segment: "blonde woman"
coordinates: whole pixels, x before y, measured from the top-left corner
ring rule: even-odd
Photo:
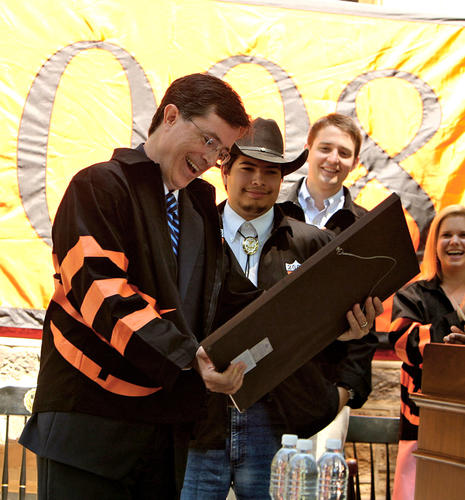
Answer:
[[[415,472],[415,459],[411,453],[416,450],[419,420],[419,409],[410,398],[411,392],[420,392],[424,346],[430,342],[465,343],[464,325],[465,321],[465,207],[458,205],[451,205],[440,211],[432,221],[426,243],[420,279],[397,293],[394,300],[390,338],[397,355],[403,362],[401,370],[401,426],[399,447],[394,484],[393,500],[414,500]]]

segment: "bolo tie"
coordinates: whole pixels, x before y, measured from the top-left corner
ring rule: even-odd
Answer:
[[[238,232],[243,239],[242,243],[242,247],[247,256],[247,259],[244,272],[247,277],[249,277],[250,267],[250,257],[257,252],[259,247],[258,236],[245,236],[239,229]]]

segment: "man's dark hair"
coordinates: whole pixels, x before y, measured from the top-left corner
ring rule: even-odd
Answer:
[[[308,133],[307,143],[310,149],[320,130],[329,126],[334,126],[342,130],[350,136],[354,144],[354,155],[356,159],[360,152],[362,141],[362,136],[360,130],[352,118],[343,114],[333,113],[322,117],[315,122]]]
[[[239,156],[239,154],[231,152],[229,160],[224,164],[222,165],[222,169],[225,174],[228,175],[229,175],[231,168],[233,164],[237,159]]]
[[[230,154],[230,158],[227,163],[221,166],[224,173],[224,174],[229,175],[229,174],[231,170],[232,166],[239,156],[239,154],[237,153],[231,152]],[[275,164],[275,166],[280,167],[281,173],[281,178],[283,178],[284,174],[283,170],[280,166],[279,164]],[[270,164],[274,164],[271,161]]]
[[[207,74],[196,73],[176,79],[168,88],[152,120],[148,133],[150,136],[162,122],[165,107],[169,104],[174,104],[179,110],[184,119],[189,119],[198,116],[203,116],[212,110],[232,127],[250,127],[250,121],[240,97],[229,84],[218,78]]]

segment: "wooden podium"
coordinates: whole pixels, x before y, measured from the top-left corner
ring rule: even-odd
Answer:
[[[465,345],[430,344],[425,346],[422,381],[422,394],[415,394],[411,397],[420,408],[420,423],[418,441],[418,449],[414,454],[417,458],[417,467],[415,491],[415,500],[463,500],[465,496]]]

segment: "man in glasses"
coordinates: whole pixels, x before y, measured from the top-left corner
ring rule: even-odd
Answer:
[[[234,393],[242,384],[244,364],[233,364],[223,374],[216,371],[199,343],[210,332],[217,305],[223,271],[223,253],[214,189],[198,177],[212,166],[228,160],[230,148],[249,126],[249,119],[238,95],[223,81],[205,74],[196,74],[177,79],[170,85],[153,118],[147,141],[135,149],[116,149],[110,161],[85,168],[73,178],[58,209],[53,228],[53,254],[55,269],[55,292],[47,311],[44,327],[40,370],[33,414],[21,438],[22,443],[38,455],[38,499],[82,500],[155,499],[176,499],[175,474],[182,475],[184,423],[194,420],[202,406],[205,387],[211,392]]]

